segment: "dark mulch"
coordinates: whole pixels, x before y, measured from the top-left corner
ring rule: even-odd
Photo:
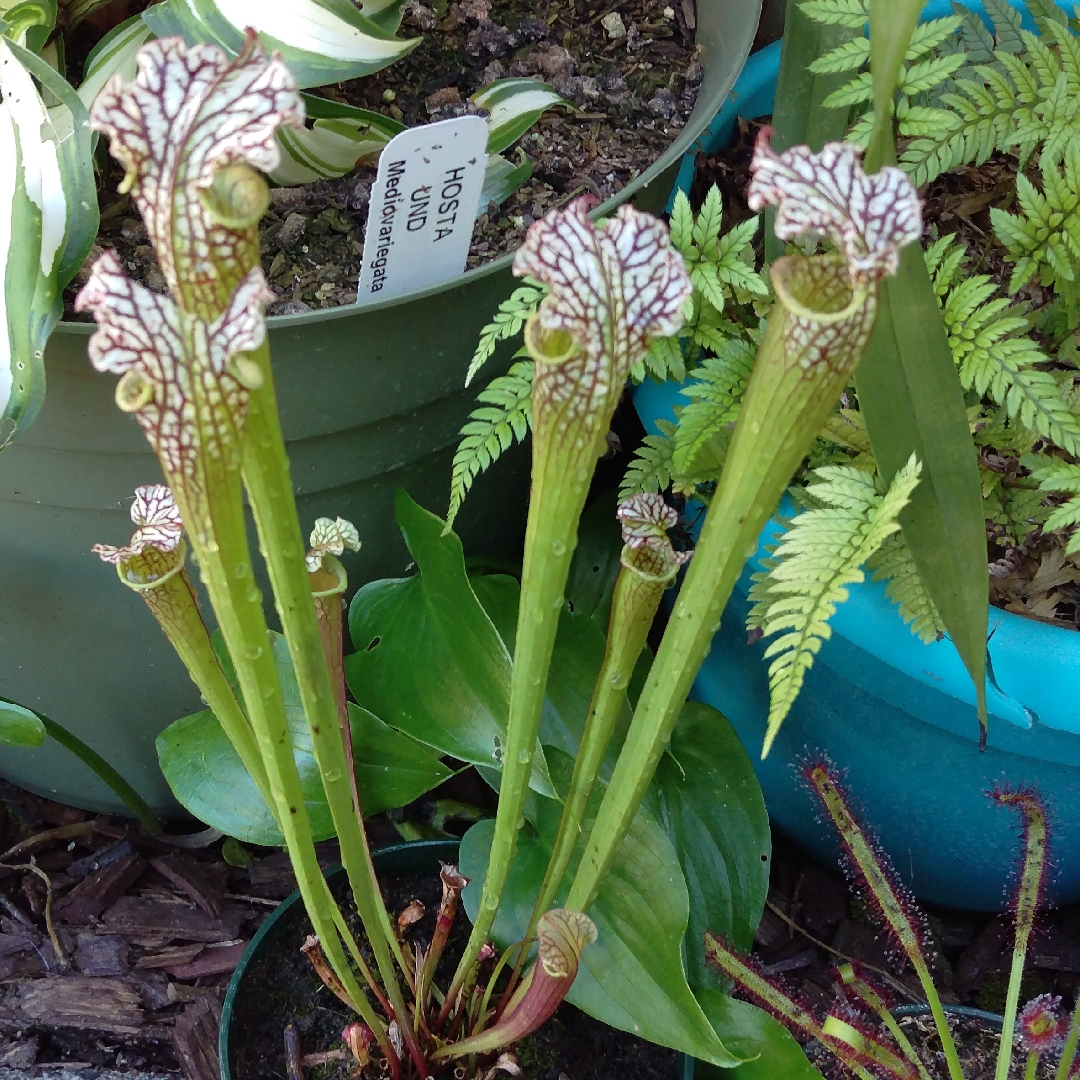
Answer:
[[[476,267],[517,248],[531,222],[580,194],[610,198],[651,165],[672,143],[694,107],[703,73],[694,43],[696,20],[693,0],[538,0],[432,0],[422,3],[412,0],[403,23],[402,36],[425,39],[410,55],[376,75],[322,89],[329,97],[386,114],[413,126],[475,111],[468,97],[497,78],[538,76],[575,105],[551,110],[507,153],[517,164],[526,156],[533,161],[533,177],[504,204],[483,209],[477,221],[467,266]],[[355,300],[374,166],[361,166],[343,179],[273,191],[271,207],[260,226],[264,268],[280,300],[269,308],[276,315],[349,304]],[[129,198],[115,193],[123,174],[113,166],[104,173],[100,195],[102,215],[99,246],[118,249],[129,271],[153,289],[165,288],[143,226]],[[70,307],[79,281],[67,293],[67,318],[77,318]]]

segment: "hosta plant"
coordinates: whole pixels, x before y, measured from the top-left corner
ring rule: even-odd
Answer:
[[[392,1076],[483,1075],[569,996],[610,1022],[723,1067],[790,1046],[780,1029],[719,994],[702,994],[700,966],[684,961],[691,885],[708,877],[695,858],[732,864],[726,891],[695,887],[744,941],[761,911],[769,853],[763,810],[748,762],[718,715],[685,699],[745,553],[857,363],[873,318],[881,278],[896,269],[899,248],[919,233],[918,201],[898,170],[867,179],[852,152],[774,154],[764,139],[755,162],[756,199],[777,205],[784,230],[822,230],[837,246],[832,256],[793,256],[772,268],[777,299],[742,402],[747,422],[734,437],[667,633],[631,711],[629,694],[659,598],[688,557],[667,539],[674,515],[655,492],[628,499],[618,511],[624,541],[610,607],[596,602],[586,622],[567,621],[566,597],[588,487],[627,377],[684,319],[692,275],[661,222],[628,207],[598,226],[580,201],[534,224],[514,266],[548,291],[524,329],[532,375],[533,482],[521,583],[467,578],[459,544],[446,525],[399,495],[397,510],[420,573],[362,589],[350,610],[350,632],[360,648],[344,667],[354,696],[400,738],[474,764],[499,788],[497,817],[474,827],[461,848],[472,931],[451,979],[437,988],[433,979],[464,880],[447,869],[438,933],[417,950],[403,946],[374,876],[363,825],[369,789],[341,676],[341,570],[335,555],[360,538],[346,521],[322,519],[304,545],[288,475],[261,308],[267,296],[254,229],[268,197],[257,169],[272,170],[281,158],[276,129],[298,123],[302,104],[289,70],[250,36],[237,56],[168,39],[144,45],[133,85],[112,80],[93,103],[92,125],[107,137],[153,242],[170,294],[158,295],[129,280],[112,254],[101,256],[76,302],[99,322],[88,349],[94,366],[117,375],[116,404],[136,418],[157,455],[171,496],[125,547],[101,552],[141,594],[180,654],[290,856],[316,939],[306,951],[329,988],[358,1015],[348,1037],[362,1069],[372,1041]],[[315,851],[318,815],[337,839],[368,949],[362,949],[322,877]],[[593,647],[570,649],[587,709],[552,708],[559,637],[570,625]],[[247,539],[246,494],[282,629],[271,634]],[[218,624],[218,639],[207,630],[176,533],[180,521]],[[595,654],[596,620],[608,625],[606,644]],[[392,674],[404,651],[410,661],[404,678]],[[493,969],[491,939],[505,951]],[[669,742],[682,760],[662,761]]]
[[[823,1015],[755,961],[712,932],[704,936],[707,960],[725,983],[733,983],[738,993],[782,1022],[803,1043],[815,1042],[842,1067],[842,1075],[862,1078],[887,1077],[896,1080],[937,1080],[924,1055],[918,1055],[891,1011],[889,990],[857,963],[845,963],[836,970],[836,1001]],[[1000,786],[987,793],[991,800],[1017,814],[1022,826],[1023,847],[1011,901],[1015,938],[995,1080],[1007,1080],[1015,1051],[1024,1055],[1024,1077],[1033,1080],[1042,1059],[1056,1063],[1055,1080],[1070,1080],[1078,1074],[1074,1061],[1080,1029],[1080,1000],[1070,1020],[1062,1014],[1060,997],[1044,993],[1018,1007],[1026,955],[1043,901],[1050,861],[1047,813],[1039,794],[1031,789]],[[927,920],[898,878],[876,840],[859,822],[835,768],[826,759],[809,759],[800,767],[804,779],[839,836],[847,875],[889,944],[893,961],[910,966],[919,979],[934,1020],[949,1080],[965,1080],[957,1046],[933,979]]]
[[[410,52],[422,39],[398,37],[403,0],[364,3],[362,12],[350,2],[306,0],[302,3],[160,2],[109,30],[89,53],[83,72],[67,74],[64,39],[106,3],[101,0],[75,0],[58,6],[55,0],[0,4],[0,193],[11,210],[7,226],[0,230],[0,450],[35,418],[45,393],[43,349],[62,312],[62,293],[84,261],[98,230],[98,210],[88,111],[113,75],[133,78],[139,48],[156,38],[180,35],[187,43],[212,42],[237,57],[250,26],[267,48],[277,49],[300,87],[313,89],[375,73]],[[360,163],[374,163],[387,143],[405,127],[391,116],[341,103],[321,94],[304,93],[296,111],[296,122],[277,131],[278,157],[270,176],[280,185],[294,185],[346,175]],[[472,103],[487,116],[489,128],[487,198],[499,201],[506,199],[532,172],[528,163],[514,165],[503,155],[547,109],[564,102],[558,93],[538,79],[501,79],[481,89]]]

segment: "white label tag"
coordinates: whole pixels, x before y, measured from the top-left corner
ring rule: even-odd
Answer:
[[[356,304],[364,305],[451,280],[464,271],[486,172],[488,124],[482,116],[465,116],[410,129],[394,137],[381,154],[366,227],[364,253]]]

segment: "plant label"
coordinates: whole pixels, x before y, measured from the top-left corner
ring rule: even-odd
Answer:
[[[485,178],[487,158],[488,123],[481,116],[464,116],[410,129],[395,136],[382,151],[369,209],[357,302],[361,306],[441,283],[463,274]]]

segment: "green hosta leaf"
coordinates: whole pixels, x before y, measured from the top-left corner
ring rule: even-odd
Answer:
[[[609,489],[598,496],[584,511],[579,522],[578,539],[564,592],[568,603],[575,615],[586,615],[594,620],[605,634],[608,626],[612,596],[621,568],[620,558],[623,545],[620,529],[615,515],[619,501],[616,489]]]
[[[451,531],[444,535],[444,522],[399,491],[395,499],[396,517],[419,572],[410,578],[377,580],[359,589],[349,608],[349,629],[356,652],[345,660],[348,683],[357,701],[394,727],[438,751],[480,766],[498,767],[505,736],[511,666],[509,651],[469,584],[460,541]],[[532,780],[533,788],[547,795],[551,791],[542,754],[537,753]]]
[[[678,853],[690,900],[686,938],[688,979],[695,992],[714,984],[715,976],[707,971],[702,943],[708,929],[749,952],[764,906],[768,888],[771,845],[768,816],[751,761],[727,719],[709,705],[687,701],[655,778],[657,816]]]
[[[88,116],[74,91],[44,60],[0,37],[0,203],[5,209],[0,218],[0,449],[33,420],[44,397],[44,346],[62,311],[61,291],[81,264],[97,231],[97,205],[93,182]],[[48,111],[33,80],[37,80],[60,103]]]
[[[695,1063],[694,1080],[821,1080],[821,1074],[811,1065],[799,1044],[786,1028],[768,1014],[752,1005],[732,998],[715,989],[701,989],[696,992],[697,999],[717,1034],[731,1052],[748,1060],[732,1069],[720,1070],[706,1064]]]
[[[254,4],[241,0],[166,0],[145,10],[142,17],[157,37],[182,36],[188,43],[215,42],[233,56],[239,52],[246,27],[254,28],[268,51],[278,50],[301,88],[316,87],[368,75],[390,65],[417,46],[422,39],[398,39],[377,20],[364,15],[347,0],[268,0]]]
[[[694,999],[683,970],[682,949],[689,914],[688,897],[676,852],[658,822],[643,808],[638,813],[589,912],[599,931],[598,940],[583,951],[579,973],[566,999],[606,1024],[727,1067],[740,1061],[726,1050]],[[522,832],[491,935],[502,949],[523,938],[557,830],[562,809],[556,801],[540,800],[536,835]],[[460,868],[471,881],[463,896],[468,913],[474,918],[487,864],[494,823],[488,820],[471,827],[460,849]],[[572,763],[565,755],[551,751],[552,767],[568,777]],[[582,837],[587,836],[596,805],[591,805]],[[556,905],[564,898],[568,879],[559,890]],[[595,795],[602,796],[602,781]]]
[[[500,154],[520,138],[539,118],[548,109],[558,104],[566,105],[570,104],[548,84],[532,78],[513,78],[497,80],[473,95],[471,99],[475,104],[488,111],[489,138],[487,150],[489,154]]]
[[[66,30],[70,31],[80,24],[89,15],[113,2],[113,0],[65,0],[64,5]]]
[[[496,154],[489,154],[480,201],[480,208],[485,209],[492,203],[499,205],[505,201],[532,176],[533,166],[531,159],[523,155],[524,160],[516,165],[503,156]]]
[[[113,74],[118,74],[128,83],[135,78],[137,67],[136,58],[138,51],[153,35],[139,14],[111,29],[98,43],[88,56],[85,64],[83,80],[78,89],[78,95],[88,112],[94,100]]]
[[[205,710],[173,722],[156,740],[159,764],[177,800],[198,819],[244,842],[280,847],[285,842],[277,822],[212,712]],[[452,775],[433,752],[391,728],[365,709],[349,704],[358,787],[365,816],[405,805],[437,786]],[[285,639],[275,632],[271,639],[283,691],[295,758],[315,839],[327,839],[335,833],[312,748],[312,743]],[[225,662],[226,672],[234,682],[231,665]]]
[[[46,741],[47,733],[44,725],[36,714],[20,705],[4,700],[0,700],[0,745],[19,747],[39,747]]]

